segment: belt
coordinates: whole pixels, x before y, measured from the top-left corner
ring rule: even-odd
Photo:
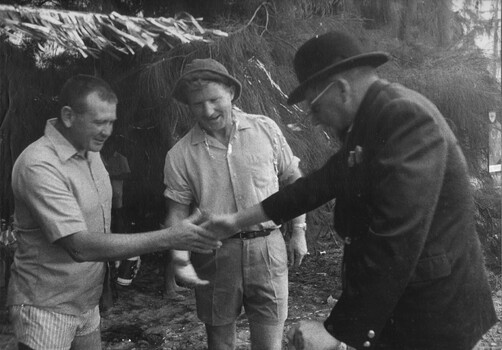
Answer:
[[[245,231],[237,233],[229,238],[237,238],[245,240],[250,239],[252,239],[258,237],[264,237],[269,235],[274,229],[263,229],[265,230],[253,231]]]

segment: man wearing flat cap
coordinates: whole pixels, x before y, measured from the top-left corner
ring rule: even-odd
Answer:
[[[378,77],[374,69],[388,60],[387,54],[380,52],[364,53],[355,38],[340,32],[330,32],[308,40],[296,53],[294,65],[300,84],[289,96],[288,103],[293,104],[306,100],[314,122],[326,126],[344,141],[341,148],[322,168],[286,187],[257,205],[236,214],[213,218],[213,224],[230,233],[241,227],[265,220],[271,220],[278,224],[336,198],[335,227],[345,242],[342,270],[343,280],[342,294],[330,315],[324,322],[304,321],[292,327],[288,333],[289,347],[297,349],[339,349],[342,342],[356,349],[438,349],[466,350],[475,348],[482,335],[497,321],[473,218],[474,208],[466,162],[457,140],[437,107],[423,96],[398,84],[386,82]]]
[[[174,86],[173,97],[186,105],[197,124],[166,154],[164,180],[166,187],[164,194],[168,204],[167,227],[175,224],[189,215],[191,206],[212,214],[229,214],[254,205],[279,190],[279,183],[291,183],[300,177],[299,160],[292,152],[277,124],[267,117],[245,113],[232,106],[241,94],[241,83],[227,72],[227,68],[213,59],[195,59],[185,67],[182,75]],[[265,223],[244,227],[223,242],[223,246],[212,254],[191,254],[191,264],[187,252],[174,251],[173,261],[178,277],[189,283],[196,284],[196,299],[198,316],[206,325],[209,349],[222,350],[235,348],[236,320],[243,306],[249,320],[252,349],[282,349],[282,338],[284,323],[287,316],[288,292],[288,258],[286,248],[279,224],[269,221]],[[293,228],[289,244],[290,262],[299,265],[307,251],[305,236],[305,215],[293,218]]]

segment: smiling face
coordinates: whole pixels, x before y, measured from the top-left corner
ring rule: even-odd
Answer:
[[[66,113],[68,117],[65,120],[65,124],[68,129],[67,136],[68,139],[78,151],[84,152],[88,151],[99,152],[102,148],[105,142],[112,133],[113,129],[113,125],[116,120],[116,103],[102,100],[99,96],[97,92],[92,92],[86,98],[85,108],[82,112],[78,113],[68,106],[63,107],[63,113]]]
[[[202,128],[210,135],[215,137],[220,136],[225,136],[230,133],[232,126],[232,102],[234,95],[234,89],[218,82],[206,82],[196,89],[192,89],[186,93],[189,108],[192,114]]]

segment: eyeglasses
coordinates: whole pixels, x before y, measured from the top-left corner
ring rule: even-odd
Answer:
[[[324,89],[310,102],[309,107],[312,111],[312,108],[319,99],[335,84],[334,80],[327,85],[325,89]]]

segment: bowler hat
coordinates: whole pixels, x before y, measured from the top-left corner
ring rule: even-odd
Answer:
[[[222,80],[235,87],[235,91],[233,101],[237,100],[241,93],[241,83],[237,79],[230,75],[225,67],[219,62],[210,58],[204,59],[194,59],[193,61],[186,65],[181,76],[175,83],[172,96],[183,103],[188,104],[185,94],[182,88],[182,82],[194,73],[203,71],[210,72],[222,77]]]
[[[376,67],[388,61],[389,55],[383,52],[369,52],[365,53],[360,47],[359,42],[353,37],[345,33],[333,31],[315,37],[304,43],[298,50],[294,59],[294,68],[300,85],[293,90],[290,94],[287,102],[291,105],[305,100],[305,92],[307,88],[331,75],[359,66],[371,66]]]

